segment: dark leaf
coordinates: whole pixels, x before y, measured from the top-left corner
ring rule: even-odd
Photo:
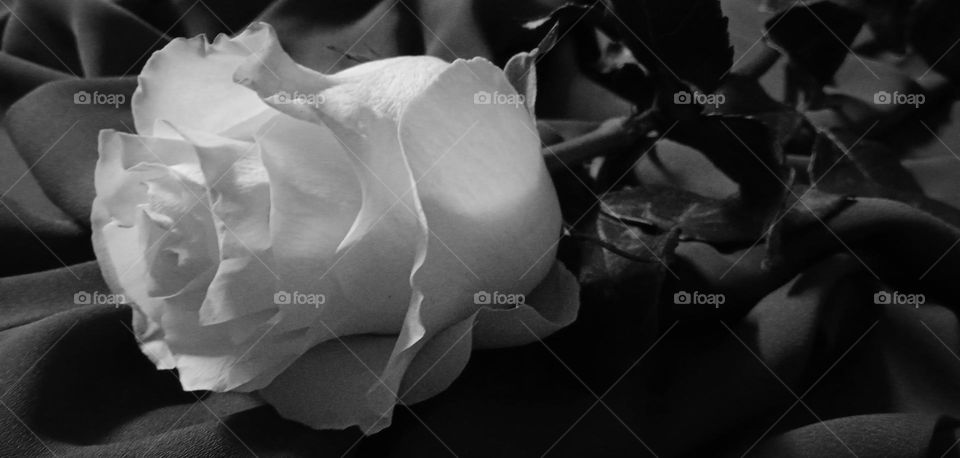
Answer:
[[[722,85],[717,89],[716,93],[723,96],[724,103],[719,105],[716,110],[717,113],[735,115],[746,115],[784,110],[789,108],[774,99],[761,87],[756,78],[748,77],[733,73],[725,78]]]
[[[675,251],[682,240],[702,242],[732,250],[751,247],[764,240],[767,247],[767,260],[777,259],[781,235],[798,231],[831,217],[848,204],[850,200],[811,189],[797,189],[795,194],[800,200],[788,200],[783,206],[765,216],[744,207],[741,201],[734,199],[712,199],[674,188],[652,188],[636,187],[612,193],[604,197],[599,211],[584,232],[572,233],[572,238],[584,241],[580,278],[586,294],[599,296],[603,304],[650,304],[639,325],[656,327],[661,316],[671,315],[659,305],[660,292],[668,276],[679,279],[672,269]]]
[[[598,214],[584,233],[574,233],[573,238],[583,241],[583,261],[579,276],[586,297],[592,297],[594,303],[614,304],[620,309],[632,311],[637,317],[634,329],[642,334],[648,334],[658,326],[660,288],[667,274],[674,275],[670,270],[673,254],[679,242],[679,229],[664,231],[654,227],[637,227],[602,214]]]
[[[548,45],[552,47],[562,37],[566,35],[576,26],[582,23],[589,25],[596,22],[602,10],[596,3],[590,5],[568,2],[551,11],[548,15],[527,22],[524,26],[527,29],[540,33],[543,38],[540,45]]]
[[[735,246],[751,245],[764,237],[773,221],[770,216],[759,213],[736,199],[713,199],[675,188],[646,188],[638,187],[611,194],[602,202],[601,215],[641,230],[664,232],[679,229],[679,240],[694,240],[718,245]],[[784,205],[775,218],[785,230],[792,231],[828,216],[843,206],[844,198],[798,187],[793,190],[784,201]]]
[[[728,20],[723,14],[718,0],[682,0],[666,1],[644,0],[612,0],[613,7],[604,22],[610,30],[616,31],[616,37],[624,42],[643,66],[649,69],[659,68],[705,91],[711,91],[719,85],[721,79],[730,69],[733,59],[733,50],[730,44],[727,29]]]
[[[641,110],[651,105],[655,92],[654,81],[636,59],[630,49],[621,42],[614,40],[600,30],[595,30],[596,36],[595,47],[585,46],[583,50],[587,60],[594,63],[590,65],[585,65],[585,71],[595,80],[622,97],[632,102]]]
[[[863,18],[855,12],[831,2],[821,2],[810,5],[804,4],[787,9],[769,20],[766,25],[768,42],[788,57],[792,63],[811,75],[821,86],[831,84],[835,73],[846,58],[854,39],[864,24]]]
[[[634,188],[627,191],[613,194],[604,200],[601,212],[603,216],[631,226],[656,228],[660,231],[668,231],[675,228],[680,230],[680,238],[684,240],[695,240],[718,244],[737,243],[751,243],[762,236],[764,217],[738,203],[737,199],[719,200],[705,197],[676,188]]]

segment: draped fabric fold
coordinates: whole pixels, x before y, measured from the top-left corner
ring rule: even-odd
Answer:
[[[271,23],[292,59],[319,73],[332,73],[362,60],[423,53],[444,59],[483,57],[502,67],[513,53],[530,51],[537,43],[507,27],[549,11],[560,1],[454,0],[272,1],[5,0],[0,3],[0,299],[0,455],[407,456],[742,456],[960,456],[960,323],[955,315],[960,302],[960,232],[916,207],[881,198],[860,198],[802,232],[784,235],[782,262],[768,270],[758,247],[719,248],[694,240],[680,241],[671,265],[692,289],[724,291],[730,309],[667,321],[650,333],[638,310],[664,307],[673,291],[661,290],[659,300],[617,302],[584,287],[580,315],[572,326],[541,341],[538,336],[570,321],[560,293],[575,288],[573,266],[543,265],[549,280],[526,299],[542,313],[528,314],[530,307],[450,318],[457,324],[417,347],[422,355],[449,352],[448,367],[429,367],[410,355],[408,373],[395,396],[410,403],[444,392],[416,405],[397,404],[391,427],[366,438],[359,429],[317,431],[283,418],[257,394],[186,392],[173,370],[159,370],[138,350],[136,317],[127,306],[84,301],[111,293],[91,249],[90,220],[98,139],[103,128],[118,143],[140,126],[130,108],[139,74],[150,55],[175,38],[236,33],[255,20]],[[630,104],[589,78],[573,62],[578,49],[564,41],[537,64],[537,117],[599,120],[628,113]],[[729,189],[729,182],[703,161],[691,160],[670,146],[639,162],[639,177],[704,190]],[[960,162],[932,142],[914,148],[903,164],[926,194],[956,207]],[[368,387],[388,362],[376,348],[394,345],[377,334],[356,335],[357,348],[370,350],[366,369],[334,339],[316,347],[294,369],[308,374],[314,361],[339,361]],[[927,301],[918,307],[878,303],[873,294],[905,287],[925,292]],[[762,28],[744,18],[759,1],[723,0],[733,28]],[[272,256],[295,258],[308,250],[336,249],[284,236]],[[334,397],[367,396],[348,383],[319,376],[313,382]],[[262,152],[270,174],[299,154],[265,143]],[[260,268],[253,261],[230,272],[189,271],[192,276],[217,275],[223,283],[247,281],[244,268]],[[960,121],[955,117],[933,127],[953,146]],[[307,192],[293,185],[243,198],[268,199]],[[200,158],[201,172],[221,176],[226,165]],[[450,77],[465,78],[488,69],[476,61]],[[734,36],[738,52],[749,48],[754,36],[743,33]],[[112,103],[84,103],[84,95],[113,95]],[[222,132],[224,145],[250,140],[229,132]],[[577,248],[566,238],[558,249],[562,258]],[[302,209],[276,205],[274,218]],[[199,150],[225,146],[194,138]],[[279,389],[263,396],[294,403]],[[433,373],[461,373],[454,382]],[[496,227],[478,228],[494,240]],[[162,289],[168,279],[158,278],[150,287]],[[424,288],[443,288],[418,277]],[[522,347],[498,348],[505,339]],[[413,114],[403,122],[426,123]]]

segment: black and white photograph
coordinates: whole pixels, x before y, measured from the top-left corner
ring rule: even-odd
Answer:
[[[0,0],[0,457],[664,457],[960,457],[960,3],[956,0]]]

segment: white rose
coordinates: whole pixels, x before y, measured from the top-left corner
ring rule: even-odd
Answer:
[[[144,68],[132,104],[136,134],[101,131],[92,217],[94,245],[102,271],[112,289],[130,300],[142,351],[162,369],[177,369],[184,390],[257,391],[284,416],[317,428],[343,428],[359,424],[369,434],[388,426],[396,402],[418,403],[446,389],[463,369],[472,349],[527,344],[574,321],[579,303],[577,281],[554,258],[562,223],[557,197],[539,152],[540,146],[532,114],[532,77],[519,79],[529,100],[523,103],[503,71],[481,58],[451,63],[427,56],[396,57],[362,64],[329,76],[299,66],[283,51],[271,27],[257,23],[235,37],[176,39],[152,56]],[[495,94],[488,103],[475,103],[475,93]]]

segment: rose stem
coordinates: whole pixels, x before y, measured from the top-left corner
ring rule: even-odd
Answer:
[[[611,118],[603,122],[595,129],[583,135],[558,143],[544,147],[541,151],[548,168],[552,173],[593,158],[625,149],[636,144],[637,140],[647,134],[646,130],[639,128],[639,116]]]

